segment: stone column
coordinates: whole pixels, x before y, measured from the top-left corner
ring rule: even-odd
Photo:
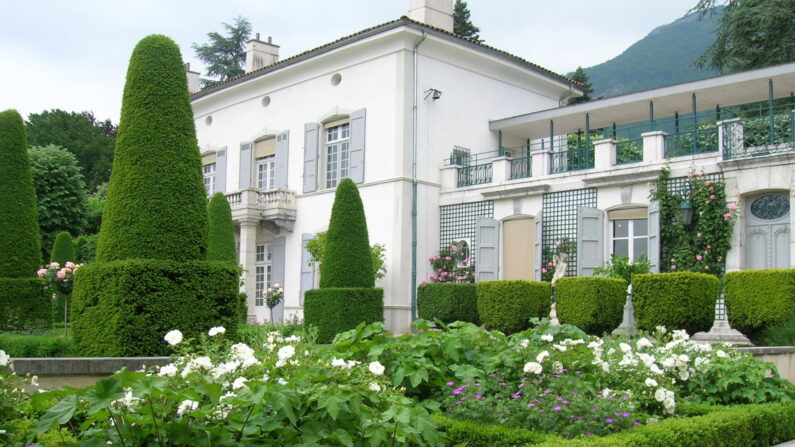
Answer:
[[[440,168],[440,181],[442,190],[451,190],[457,188],[458,171],[461,166],[457,165],[447,165]]]
[[[595,155],[595,161],[594,168],[598,170],[610,170],[616,163],[616,143],[614,139],[610,138],[596,141],[593,143]]]
[[[551,167],[551,151],[548,149],[544,149],[531,152],[532,162],[531,168],[532,170],[532,178],[538,178],[550,175]]]
[[[664,162],[665,158],[665,140],[667,133],[663,131],[653,131],[640,134],[643,139],[643,160],[644,164],[655,164]]]
[[[247,310],[247,319],[249,323],[254,323],[256,318],[255,309],[255,292],[256,270],[255,266],[256,262],[256,247],[257,229],[259,225],[258,221],[254,219],[245,219],[240,221],[240,263],[243,267],[243,285],[240,291],[246,294]]]
[[[492,184],[497,185],[501,184],[505,182],[510,179],[510,168],[511,162],[508,157],[503,156],[492,159]]]
[[[745,242],[745,216],[740,213],[734,227],[730,243],[731,247],[727,253],[726,258],[726,272],[738,271],[742,269],[745,263],[743,257]],[[735,204],[739,208],[743,207],[736,175],[739,171],[729,172],[724,179],[726,196],[727,196],[727,204]]]

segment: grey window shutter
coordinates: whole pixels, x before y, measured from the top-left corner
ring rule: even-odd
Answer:
[[[586,207],[579,207],[577,213],[577,244],[576,265],[577,276],[584,277],[588,277],[592,276],[596,267],[601,267],[604,262],[604,212],[596,208]]]
[[[360,109],[353,112],[350,116],[350,137],[349,160],[349,177],[356,183],[364,182],[365,145],[366,113],[366,109]]]
[[[240,144],[240,160],[239,183],[239,189],[241,190],[250,188],[252,185],[251,179],[252,169],[253,145],[251,142],[244,142]]]
[[[289,141],[289,131],[285,131],[278,134],[276,138],[275,157],[275,187],[281,189],[286,189],[288,184],[288,173]]]
[[[498,280],[499,254],[499,221],[491,218],[481,217],[476,219],[476,241],[477,245],[476,272],[476,282],[494,280]]]
[[[304,142],[304,165],[303,192],[312,192],[317,190],[317,175],[318,149],[320,124],[316,123],[305,123]]]
[[[310,264],[311,256],[306,247],[308,242],[316,237],[312,234],[302,234],[301,272],[300,281],[300,300],[299,305],[303,306],[304,302],[304,295],[306,291],[314,288],[315,267]]]
[[[225,193],[226,191],[226,178],[227,156],[227,152],[226,147],[222,149],[217,151],[216,154],[215,191]]]
[[[541,211],[534,217],[535,231],[534,245],[535,251],[535,260],[534,265],[535,281],[541,281],[542,279],[541,268],[543,268],[543,247],[542,218],[543,212]]]
[[[282,286],[286,291],[285,280],[285,237],[276,237],[271,243],[271,258],[272,262],[271,269],[271,285],[278,284]],[[273,323],[282,321],[284,313],[284,300],[273,309]]]
[[[648,208],[648,258],[650,262],[650,269],[652,273],[660,273],[660,229],[659,214],[660,216],[659,202],[652,200]]]

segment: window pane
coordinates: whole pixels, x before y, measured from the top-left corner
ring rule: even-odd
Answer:
[[[633,239],[633,246],[634,251],[633,255],[633,259],[636,259],[642,256],[644,257],[648,257],[648,241],[646,237],[641,238],[637,238]]]
[[[616,237],[628,237],[628,232],[629,220],[613,220],[613,227],[614,231],[613,236]]]
[[[628,240],[624,239],[622,240],[614,240],[613,245],[613,254],[618,255],[622,255],[629,256]]]
[[[647,235],[647,225],[648,219],[638,219],[633,221],[634,231],[634,236],[643,236]]]

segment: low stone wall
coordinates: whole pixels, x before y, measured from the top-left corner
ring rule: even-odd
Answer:
[[[14,370],[20,376],[38,376],[38,388],[47,389],[54,389],[66,386],[81,388],[95,384],[100,379],[109,376],[123,368],[134,371],[143,369],[152,366],[161,366],[170,363],[169,357],[101,357],[97,358],[13,358]]]
[[[795,384],[795,346],[786,346],[784,347],[757,347],[737,348],[738,351],[750,352],[758,360],[773,363],[779,372],[781,377]]]

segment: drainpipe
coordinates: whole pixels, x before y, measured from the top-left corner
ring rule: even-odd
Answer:
[[[413,121],[412,132],[412,203],[411,226],[411,264],[412,268],[411,277],[411,320],[414,321],[417,317],[417,219],[418,197],[417,170],[418,134],[418,97],[419,93],[418,82],[418,48],[427,39],[427,32],[423,29],[422,36],[413,49],[413,100],[412,117]]]

